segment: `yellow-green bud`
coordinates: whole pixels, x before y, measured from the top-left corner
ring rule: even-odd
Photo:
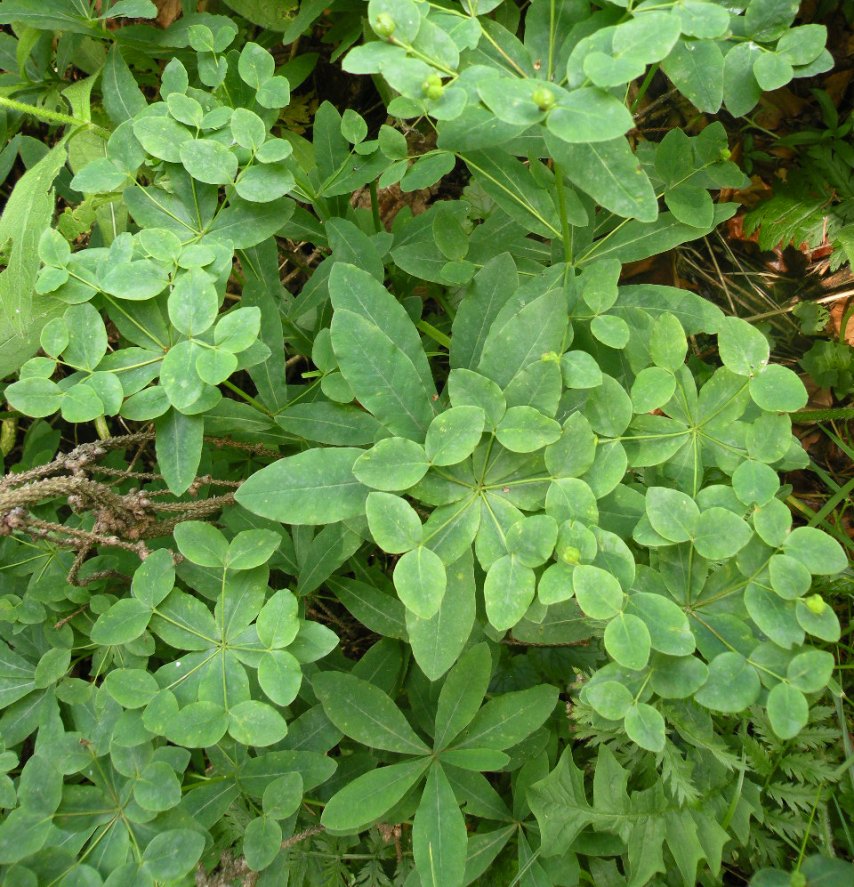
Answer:
[[[441,78],[436,74],[432,74],[427,77],[422,85],[423,92],[427,98],[435,101],[441,98],[444,92],[444,87]]]
[[[728,148],[723,148],[720,152],[720,156],[721,160],[727,161],[731,159],[732,153]]]
[[[580,561],[581,551],[576,547],[569,545],[565,545],[560,552],[560,559],[567,564],[572,565],[577,565]]]
[[[388,39],[393,34],[396,29],[396,24],[391,15],[385,12],[382,12],[377,15],[373,24],[373,28],[375,32],[379,37]]]
[[[532,99],[537,106],[542,111],[548,111],[555,105],[556,99],[552,91],[544,87],[540,87],[535,90],[532,95]]]
[[[821,615],[827,607],[827,605],[823,598],[818,594],[814,594],[804,599],[804,603],[811,612],[816,615]]]
[[[792,872],[789,879],[790,887],[806,887],[807,883],[807,878],[803,873],[798,871],[799,872]]]
[[[8,456],[14,448],[16,441],[17,420],[14,416],[2,420],[0,424],[0,455],[4,456]]]

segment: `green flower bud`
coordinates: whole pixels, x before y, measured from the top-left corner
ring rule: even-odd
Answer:
[[[577,547],[566,545],[560,553],[561,560],[570,565],[577,565],[580,561],[581,552]]]
[[[393,18],[387,13],[383,12],[378,14],[373,24],[373,29],[378,36],[382,38],[390,38],[396,29],[396,24]]]
[[[813,614],[820,615],[824,612],[827,607],[827,605],[823,598],[818,594],[814,594],[805,598],[804,602],[807,607]]]
[[[441,78],[436,74],[430,74],[425,80],[422,85],[423,92],[427,98],[435,101],[441,98],[444,92],[444,87]]]
[[[555,105],[556,99],[552,91],[545,87],[541,87],[536,89],[532,95],[532,99],[537,106],[542,111],[548,111]]]
[[[8,456],[14,448],[16,441],[17,423],[17,419],[13,417],[3,419],[0,425],[0,455],[4,456]]]
[[[807,878],[803,873],[799,872],[792,872],[790,875],[790,883],[791,887],[806,887],[807,883]]]
[[[726,161],[730,160],[732,153],[728,148],[724,148],[719,152],[721,160]]]

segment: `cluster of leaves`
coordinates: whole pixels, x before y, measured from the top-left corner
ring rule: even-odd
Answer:
[[[35,504],[0,485],[0,728],[2,751],[0,873],[4,884],[179,885],[232,850],[263,884],[332,882],[360,858],[359,883],[422,885],[712,884],[729,863],[745,872],[788,861],[772,842],[809,841],[809,827],[771,814],[795,796],[779,775],[817,786],[838,780],[829,734],[812,731],[832,676],[840,620],[812,583],[847,566],[838,544],[812,527],[794,527],[778,473],[806,464],[786,413],[803,408],[807,394],[793,370],[770,363],[766,337],[690,293],[663,286],[620,284],[621,266],[705,235],[736,210],[709,193],[744,184],[719,123],[652,142],[626,136],[656,67],[702,112],[748,113],[764,90],[830,67],[821,25],[794,26],[796,1],[564,2],[431,4],[409,0],[373,0],[356,12],[344,2],[331,39],[349,74],[373,74],[389,113],[381,125],[322,101],[307,140],[284,126],[282,113],[316,61],[315,53],[276,66],[275,44],[296,39],[329,4],[305,3],[288,22],[247,0],[226,3],[242,17],[189,10],[166,30],[114,21],[155,15],[149,0],[123,0],[97,12],[73,0],[1,0],[8,73],[6,164],[28,159],[0,222],[7,267],[0,274],[0,367],[11,424],[31,416],[25,438],[2,444],[21,472],[52,459],[62,428],[155,428],[153,455],[112,448],[105,464],[145,517],[153,496],[205,497],[213,477],[241,484],[216,523],[184,519],[141,552],[103,537],[81,568],[53,535],[32,535],[40,520],[90,540],[95,517],[71,498]],[[464,194],[382,226],[376,191],[397,184],[404,193],[432,186],[458,165],[467,170]],[[286,292],[278,274],[282,241],[310,244],[315,255],[299,293]],[[38,152],[20,131],[28,113],[65,130]],[[829,763],[795,772],[799,733]],[[350,196],[365,188],[373,207],[355,208]],[[209,435],[228,436],[222,450],[203,447]],[[52,224],[55,192],[69,208]],[[433,125],[435,141],[407,135]]]
[[[800,249],[814,249],[829,245],[832,250],[828,265],[833,271],[854,258],[854,154],[849,143],[849,137],[854,121],[850,115],[842,121],[826,92],[816,88],[813,93],[822,113],[823,129],[807,129],[778,139],[777,144],[797,152],[786,181],[775,185],[773,195],[745,215],[745,233],[756,233],[761,249],[772,249],[790,244]],[[820,387],[832,388],[838,400],[844,400],[854,389],[854,350],[846,339],[847,321],[846,316],[840,324],[838,338],[817,338],[799,361],[801,366]],[[803,333],[812,336],[824,332],[829,322],[829,313],[826,308],[807,300],[794,309]]]

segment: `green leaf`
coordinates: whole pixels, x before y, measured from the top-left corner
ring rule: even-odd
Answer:
[[[319,525],[347,519],[363,513],[369,489],[357,480],[353,473],[354,462],[364,451],[354,448],[343,447],[326,449],[312,449],[282,459],[255,473],[236,491],[235,499],[250,511],[261,516],[291,524]]]
[[[254,871],[260,871],[268,867],[280,852],[283,837],[281,827],[275,819],[267,815],[263,815],[254,818],[246,825],[243,835],[243,855],[249,868]]]
[[[491,625],[500,631],[510,629],[520,621],[534,599],[536,580],[532,569],[524,565],[516,555],[507,555],[497,559],[489,568],[484,585],[484,598],[487,616]]]
[[[718,347],[723,364],[738,375],[751,376],[766,366],[768,362],[770,351],[768,340],[757,328],[738,318],[729,317],[723,320],[718,329]]]
[[[450,354],[452,367],[474,370],[480,362],[484,345],[494,322],[502,309],[518,288],[518,276],[515,263],[509,253],[503,252],[491,258],[475,276],[468,289],[467,294],[460,304],[453,323]],[[454,371],[449,376],[449,386],[454,378]],[[455,404],[452,389],[451,400]],[[488,416],[490,411],[484,408]]]
[[[431,763],[429,758],[421,758],[378,768],[360,776],[350,782],[327,802],[321,817],[321,824],[333,831],[348,831],[364,828],[380,818],[404,797],[421,778]]]
[[[436,762],[430,769],[422,796],[414,818],[412,834],[414,860],[421,884],[425,887],[445,887],[449,885],[462,883],[466,863],[467,841],[466,824],[453,790],[440,764]]]
[[[515,406],[508,409],[496,428],[496,436],[501,444],[509,450],[522,453],[533,452],[557,441],[561,434],[561,427],[556,421],[529,406]]]
[[[244,200],[238,196],[232,196],[227,206],[219,212],[208,230],[207,236],[211,241],[228,244],[235,249],[245,249],[256,246],[269,238],[287,224],[295,209],[295,204],[289,198],[282,198],[261,204]]]
[[[381,440],[357,459],[353,467],[353,472],[357,479],[367,486],[384,491],[396,491],[408,489],[416,484],[422,478],[429,468],[429,462],[424,449],[421,445],[406,438],[394,437]]]
[[[156,437],[155,447],[159,469],[163,475],[169,489],[175,495],[180,495],[185,492],[194,479],[201,457],[204,432],[204,419],[200,416],[188,416],[171,409],[164,415],[155,419]]]
[[[774,52],[764,52],[756,60],[753,67],[753,72],[757,82],[764,91],[772,91],[787,85],[795,74],[792,65],[784,56]]]
[[[503,750],[516,745],[540,727],[553,712],[558,699],[558,689],[545,683],[529,689],[506,693],[492,699],[480,710],[456,742],[454,748],[485,748]]]
[[[524,302],[518,298],[511,300],[499,312],[490,327],[484,343],[477,371],[493,380],[504,389],[529,365],[542,359],[543,355],[560,353],[563,349],[564,337],[568,321],[566,298],[560,288],[550,287],[541,295]]]
[[[654,530],[666,539],[675,543],[685,542],[692,538],[696,530],[700,512],[699,508],[691,497],[677,490],[661,487],[649,487],[646,492],[646,514]]]
[[[773,364],[765,367],[750,379],[749,386],[751,397],[758,406],[770,412],[796,412],[806,405],[808,398],[807,392],[802,381],[790,368]]]
[[[633,695],[623,684],[613,680],[598,681],[587,686],[583,692],[583,698],[595,711],[603,717],[610,720],[621,720],[633,704]]]
[[[112,122],[117,125],[132,119],[147,107],[147,102],[125,60],[118,44],[114,44],[107,55],[101,75],[101,86],[104,109]]]
[[[181,553],[188,559],[194,563],[205,567],[220,567],[224,565],[228,546],[228,542],[223,533],[211,524],[203,521],[185,521],[176,525],[173,531],[175,541]]]
[[[651,646],[649,630],[643,620],[636,616],[630,614],[618,613],[606,626],[604,637],[605,648],[610,656],[621,665],[631,670],[639,670],[645,667],[649,658]]]
[[[796,0],[752,0],[745,14],[744,23],[747,33],[756,41],[762,43],[774,41],[786,31],[794,19],[800,5]]]
[[[444,764],[450,765],[458,768],[477,772],[502,770],[510,761],[510,756],[503,752],[491,749],[453,749],[445,751],[440,758]]]
[[[810,589],[812,582],[812,575],[809,569],[798,560],[787,555],[778,554],[771,557],[768,564],[771,586],[776,594],[787,600],[793,600],[802,596]]]
[[[662,70],[684,96],[699,110],[708,113],[716,113],[722,104],[724,91],[724,58],[718,43],[712,40],[680,40],[662,63]]]
[[[51,380],[37,377],[30,377],[13,383],[5,388],[4,395],[11,406],[26,415],[38,418],[51,415],[59,409],[62,403],[63,393],[59,386]]]
[[[256,529],[243,531],[237,534],[228,545],[224,560],[224,564],[228,569],[241,571],[253,569],[267,563],[281,544],[281,535],[271,530]]]
[[[846,569],[847,562],[844,552],[838,542],[820,530],[810,527],[798,527],[791,532],[783,544],[782,549],[783,553],[799,561],[814,575],[832,575]]]
[[[806,699],[801,691],[787,683],[781,682],[774,686],[769,693],[766,705],[769,722],[775,734],[782,740],[792,739],[806,726],[809,716],[809,706]]]
[[[433,416],[431,397],[435,392],[431,371],[417,331],[405,310],[369,273],[346,263],[335,263],[329,279],[329,289],[335,310],[331,327],[332,342],[341,372],[350,384],[357,399],[395,435],[421,441]]]
[[[6,201],[0,221],[0,244],[8,253],[5,257],[5,266],[0,272],[0,378],[14,372],[39,349],[39,333],[46,322],[64,312],[64,305],[49,297],[33,294],[39,266],[37,250],[42,233],[50,226],[54,210],[52,184],[67,158],[66,146],[63,139],[17,181]]]
[[[452,407],[471,406],[481,408],[486,416],[486,420],[493,429],[498,425],[506,410],[506,402],[500,387],[492,380],[475,372],[462,368],[451,369],[448,379],[448,387]]]
[[[613,575],[598,567],[587,565],[580,565],[574,568],[572,579],[574,592],[579,605],[584,613],[592,619],[611,619],[623,609],[624,593],[618,581]]]
[[[583,87],[562,95],[545,120],[548,132],[562,141],[574,145],[586,145],[617,140],[633,127],[633,120],[625,105],[606,90],[593,87]]]
[[[142,855],[143,867],[152,878],[161,881],[174,881],[186,875],[197,864],[205,845],[205,837],[201,832],[185,829],[171,829],[157,833],[148,844]]]
[[[672,656],[687,656],[695,650],[695,639],[684,611],[665,595],[636,592],[629,596],[627,611],[641,617],[649,631],[651,644],[653,649]]]
[[[564,385],[571,389],[580,389],[595,388],[602,384],[602,373],[596,360],[589,353],[582,351],[568,351],[561,356],[561,368]]]
[[[682,325],[674,315],[669,313],[663,313],[656,318],[651,331],[649,344],[650,355],[657,366],[670,370],[675,373],[684,363],[687,352],[687,339]]]
[[[624,726],[628,737],[642,748],[655,753],[663,751],[665,743],[665,724],[664,719],[658,710],[647,704],[639,702],[630,706],[625,715]]]
[[[182,142],[179,149],[180,161],[189,174],[196,180],[215,185],[227,185],[232,183],[237,173],[238,164],[236,156],[222,143],[209,139],[190,139]]]
[[[122,668],[113,670],[106,675],[103,684],[107,691],[119,704],[128,709],[141,708],[148,704],[160,690],[155,678],[151,673],[140,668]]]
[[[188,337],[198,336],[210,328],[215,321],[219,307],[220,299],[210,275],[199,267],[179,275],[174,284],[167,301],[169,317],[174,327]]]
[[[128,598],[116,602],[105,612],[100,615],[92,627],[90,637],[93,643],[110,646],[116,646],[126,644],[142,635],[146,628],[151,617],[151,609],[141,601],[134,598]]]
[[[483,431],[486,417],[484,411],[479,406],[460,406],[451,408],[436,416],[432,421],[427,431],[425,443],[425,450],[427,457],[432,464],[442,466],[457,464],[469,456],[480,441]]]
[[[834,611],[820,596],[816,594],[804,599],[797,600],[795,610],[798,623],[808,633],[823,640],[833,643],[839,640],[841,633],[841,627]]]
[[[134,786],[134,799],[143,809],[158,813],[173,808],[181,802],[182,795],[181,786],[172,767],[164,761],[151,761],[141,773],[139,779]]]
[[[337,728],[354,740],[370,747],[406,754],[424,755],[429,753],[429,749],[413,731],[403,714],[385,693],[371,683],[349,674],[328,671],[315,674],[312,679],[312,686],[327,716]]]
[[[319,401],[306,404],[295,404],[276,416],[276,423],[287,432],[310,441],[340,446],[344,445],[353,446],[372,443],[383,428],[372,415],[360,409]],[[424,471],[428,464],[424,458]]]
[[[709,664],[709,672],[707,681],[695,694],[695,701],[708,709],[725,713],[736,713],[742,711],[756,701],[760,691],[760,681],[755,669],[743,656],[734,652],[724,652],[716,656]]]
[[[612,137],[608,140],[597,140],[594,145],[585,140],[577,144],[569,144],[555,136],[552,131],[545,134],[546,146],[571,183],[590,196],[599,204],[618,215],[628,218],[636,218],[643,222],[653,222],[658,216],[657,200],[650,181],[625,139]],[[548,119],[550,131],[552,117]]]
[[[445,567],[438,555],[422,544],[402,556],[398,561],[393,574],[394,584],[400,599],[409,610],[422,619],[430,619],[437,613],[446,591],[447,580]]]
[[[272,745],[280,741],[287,734],[287,725],[283,717],[271,706],[261,701],[250,699],[231,707],[228,713],[228,733],[239,743],[249,746],[262,747]]]
[[[708,676],[708,667],[699,659],[693,656],[674,657],[657,654],[653,656],[650,685],[654,692],[663,698],[683,699],[693,695],[697,690],[705,684]]]
[[[414,509],[401,497],[382,492],[373,492],[368,495],[366,502],[366,514],[370,531],[380,548],[389,553],[402,553],[418,547],[422,543],[423,530],[420,518]]]
[[[720,560],[732,557],[748,543],[752,535],[752,531],[748,524],[727,508],[713,507],[702,512],[697,520],[693,545],[696,551],[702,556],[711,560]]]
[[[298,694],[302,681],[302,674],[299,661],[290,653],[284,650],[271,650],[262,657],[258,665],[257,673],[259,685],[269,699],[280,706],[286,706],[292,703]]]
[[[229,717],[220,705],[207,701],[191,702],[170,718],[166,726],[166,737],[175,744],[193,748],[205,748],[215,745],[225,734],[229,724]]]
[[[487,643],[479,643],[465,652],[448,674],[440,691],[436,710],[434,736],[435,749],[440,750],[448,746],[476,715],[488,688],[492,670],[492,661]]]
[[[295,813],[302,801],[304,789],[304,781],[301,772],[295,771],[284,774],[271,782],[264,790],[262,801],[264,813],[277,819],[285,819]]]
[[[826,651],[814,650],[810,649],[795,656],[789,663],[786,676],[791,685],[804,693],[815,693],[824,689],[831,679],[835,666],[835,662],[832,654]]]
[[[506,535],[506,543],[509,554],[516,556],[520,564],[527,567],[538,567],[547,561],[552,555],[557,541],[558,529],[556,520],[549,515],[539,514],[524,518],[512,525]]]
[[[133,122],[133,133],[147,153],[158,159],[173,163],[181,163],[181,146],[192,140],[192,135],[189,129],[179,124],[170,117],[149,115],[136,118]]]

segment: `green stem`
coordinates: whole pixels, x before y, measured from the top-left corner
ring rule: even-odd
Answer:
[[[72,116],[38,107],[9,98],[5,96],[0,96],[0,107],[5,107],[23,114],[33,116],[47,123],[59,125],[68,125],[94,129],[106,137],[110,135],[110,131],[91,122],[78,119]]]
[[[371,208],[374,227],[376,232],[380,232],[384,230],[380,215],[378,195],[377,182],[374,180],[369,183],[369,191],[371,204]]]
[[[228,380],[225,380],[223,383],[227,388],[240,397],[256,409],[270,417],[274,415],[271,411],[256,399]]]
[[[657,63],[652,65],[647,72],[645,77],[639,89],[637,94],[630,107],[630,113],[634,114],[647,91],[653,79],[659,68]]]
[[[563,243],[564,255],[567,266],[571,266],[573,262],[572,242],[570,228],[567,215],[564,176],[561,165],[555,162],[554,169],[561,227],[562,232],[561,237]]]

